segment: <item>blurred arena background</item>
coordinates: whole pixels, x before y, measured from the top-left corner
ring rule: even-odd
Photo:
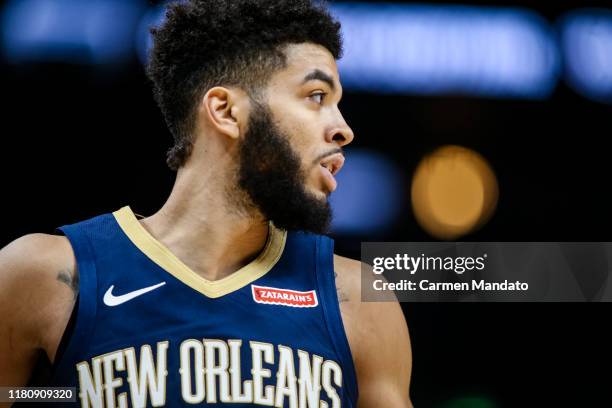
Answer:
[[[345,95],[340,107],[357,137],[347,151],[347,164],[339,176],[340,187],[332,199],[336,216],[333,232],[339,254],[359,258],[360,241],[421,241],[445,239],[483,241],[610,241],[612,198],[608,192],[610,156],[607,138],[612,136],[612,3],[608,1],[494,1],[465,3],[451,0],[443,2],[330,2],[332,11],[343,23],[346,52],[339,66]],[[52,232],[54,227],[129,205],[141,215],[157,211],[169,193],[175,176],[165,166],[165,153],[172,141],[154,101],[143,68],[149,42],[147,27],[163,18],[162,3],[133,0],[15,0],[0,2],[0,83],[3,100],[1,169],[4,215],[0,246],[29,232]],[[608,331],[610,306],[605,304],[402,304],[412,335],[414,355],[412,394],[415,405],[427,407],[610,406],[609,386],[612,338]]]

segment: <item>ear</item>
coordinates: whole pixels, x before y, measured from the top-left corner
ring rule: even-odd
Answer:
[[[211,125],[221,133],[233,139],[238,139],[240,135],[241,122],[243,114],[243,97],[242,93],[235,89],[231,89],[217,86],[208,90],[201,101],[201,109],[208,119]]]

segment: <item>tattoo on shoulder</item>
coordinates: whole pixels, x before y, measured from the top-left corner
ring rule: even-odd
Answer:
[[[337,295],[339,303],[345,302],[349,300],[349,298],[348,296],[338,283],[338,274],[335,270],[334,273],[336,281]]]
[[[66,284],[73,292],[75,300],[79,291],[79,276],[77,268],[73,270],[69,269],[64,269],[59,272],[57,276],[57,280],[61,282]]]

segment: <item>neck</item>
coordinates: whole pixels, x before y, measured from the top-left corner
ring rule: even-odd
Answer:
[[[215,174],[212,169],[206,174],[198,167],[188,167],[179,169],[174,187],[168,199],[161,209],[153,215],[140,221],[143,226],[154,237],[164,245],[191,269],[206,279],[213,281],[228,276],[253,260],[264,248],[268,235],[268,223],[258,211],[238,208],[237,200],[233,200],[227,189],[230,178],[223,174]],[[218,169],[224,166],[213,166]]]

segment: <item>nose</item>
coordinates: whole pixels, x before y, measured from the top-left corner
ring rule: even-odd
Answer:
[[[329,143],[336,143],[340,147],[344,146],[352,142],[354,138],[354,133],[338,110],[338,121],[336,125],[330,129],[326,136],[326,141]]]

